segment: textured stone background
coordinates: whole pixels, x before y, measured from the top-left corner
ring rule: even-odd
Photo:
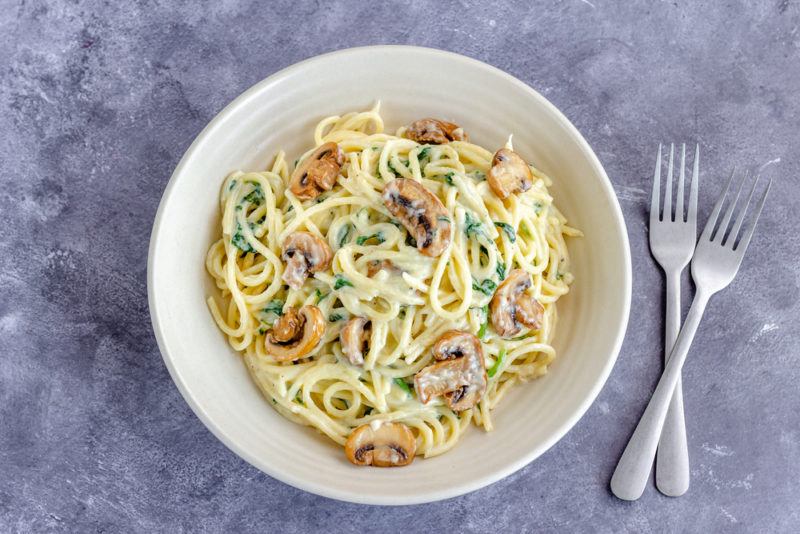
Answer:
[[[527,2],[261,2],[214,1],[202,6],[175,2],[0,1],[0,506],[0,531],[244,531],[305,532],[568,531],[622,532],[706,531],[797,532],[800,528],[800,352],[797,213],[800,136],[800,8],[796,1],[724,2],[620,2],[579,0],[531,5]],[[561,442],[521,472],[478,492],[441,503],[395,509],[350,505],[313,496],[270,479],[229,452],[193,415],[170,380],[152,335],[146,300],[146,259],[152,220],[170,173],[194,137],[225,104],[253,83],[297,61],[338,48],[379,43],[417,44],[460,52],[502,68],[540,90],[572,120],[596,150],[614,184],[626,217],[634,261],[634,296],[630,326],[616,369],[593,407]],[[703,219],[733,164],[755,167],[777,160],[764,171],[776,182],[757,234],[735,284],[713,300],[684,373],[693,480],[689,495],[670,500],[649,487],[641,501],[624,504],[606,489],[613,467],[658,377],[663,279],[648,252],[645,218],[652,164],[658,141],[699,141],[703,147]]]

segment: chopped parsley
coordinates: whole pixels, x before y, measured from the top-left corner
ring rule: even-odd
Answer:
[[[409,385],[404,379],[399,377],[394,377],[393,381],[397,386],[408,394],[413,395],[412,391]]]
[[[543,204],[539,202],[535,202],[534,204],[534,208],[536,215],[540,215],[542,212],[544,208]]]
[[[331,322],[337,322],[343,319],[342,315],[337,313],[333,313],[328,317],[328,321]]]
[[[504,222],[500,222],[494,221],[494,225],[500,228],[505,232],[508,237],[510,242],[513,243],[516,241],[516,233],[514,229],[510,224]]]
[[[438,221],[450,223],[450,218],[446,216],[438,216],[437,219]]]
[[[493,294],[495,289],[496,289],[497,285],[494,281],[490,279],[486,279],[482,282],[478,284],[477,280],[473,279],[472,288],[475,290],[490,296]]]
[[[374,234],[366,236],[359,236],[356,241],[358,246],[364,245],[368,240],[375,239],[379,242],[376,244],[382,244],[385,240],[383,233],[379,232]]]
[[[495,362],[492,366],[487,372],[488,377],[494,377],[503,362],[506,355],[506,349],[501,349]]]
[[[399,175],[400,174],[395,168],[390,160],[387,160],[387,166],[390,171],[395,175]]]
[[[230,185],[229,183],[228,191],[232,191],[236,186],[237,185],[237,181],[235,180],[231,180]]]
[[[333,288],[335,291],[347,286],[350,287],[354,287],[352,283],[346,278],[340,274],[335,275],[335,280]]]

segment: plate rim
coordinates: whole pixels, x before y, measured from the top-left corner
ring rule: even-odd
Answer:
[[[270,477],[307,492],[340,501],[371,505],[409,505],[429,503],[452,498],[473,492],[505,478],[518,471],[546,452],[572,429],[595,401],[607,381],[619,355],[629,320],[632,290],[632,270],[630,246],[625,220],[614,188],[596,154],[581,133],[557,107],[532,87],[510,74],[485,62],[457,53],[434,48],[406,45],[373,45],[340,49],[307,58],[284,68],[257,82],[240,94],[219,111],[194,139],[174,169],[161,196],[153,223],[148,250],[147,273],[148,308],[157,345],[172,380],[191,409],[210,432],[235,454]],[[166,205],[176,186],[177,178],[194,155],[199,144],[217,128],[235,109],[240,107],[256,94],[310,64],[329,61],[340,56],[369,52],[377,53],[397,50],[429,55],[449,61],[465,63],[499,76],[527,93],[545,107],[575,140],[588,157],[591,167],[601,178],[600,184],[611,200],[614,223],[621,234],[624,255],[623,288],[623,317],[615,334],[612,353],[582,403],[572,416],[564,420],[550,438],[509,464],[504,468],[456,487],[428,491],[403,497],[361,494],[350,490],[321,485],[266,464],[257,457],[244,450],[224,433],[211,418],[194,400],[182,376],[168,355],[166,336],[160,325],[154,288],[156,274],[154,253],[157,247]]]

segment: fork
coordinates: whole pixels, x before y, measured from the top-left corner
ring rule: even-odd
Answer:
[[[684,215],[684,197],[686,145],[682,145],[681,164],[678,181],[675,211],[673,220],[672,204],[674,143],[670,147],[668,170],[663,206],[663,215],[660,215],[659,201],[662,166],[662,146],[659,147],[654,177],[650,212],[649,237],[651,252],[664,271],[666,279],[666,302],[664,344],[664,358],[666,364],[680,329],[680,276],[693,254],[697,238],[696,223],[699,171],[699,143],[696,147],[690,189],[688,212]],[[679,377],[668,411],[659,443],[656,461],[656,485],[661,492],[669,496],[681,496],[687,491],[689,484],[689,465],[681,381]]]
[[[739,236],[745,217],[760,177],[755,178],[747,199],[739,210],[732,227],[729,226],[748,174],[744,174],[737,185],[735,196],[729,205],[718,228],[717,221],[736,174],[734,170],[707,223],[698,241],[692,262],[691,270],[696,289],[694,299],[658,384],[644,412],[619,461],[610,483],[612,492],[621,499],[634,500],[640,497],[648,480],[660,436],[680,373],[710,297],[730,284],[737,273],[745,252],[750,242],[771,185],[769,181],[756,207],[755,215]]]

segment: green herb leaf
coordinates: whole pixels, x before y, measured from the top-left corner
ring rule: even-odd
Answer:
[[[349,241],[351,232],[353,228],[352,224],[348,223],[340,229],[338,239],[338,248],[341,248]]]
[[[375,238],[378,242],[377,244],[382,244],[385,240],[383,233],[379,232],[368,236],[359,236],[356,241],[357,245],[362,246],[368,241]]]
[[[229,183],[228,191],[232,191],[236,186],[237,185],[237,181],[235,180],[231,180],[230,185]]]
[[[442,175],[440,176],[442,180],[444,180],[448,185],[453,186],[454,186],[454,184],[453,177],[455,173],[451,172],[446,173],[448,174]]]
[[[472,173],[472,174],[475,179],[479,181],[483,181],[486,180],[486,176],[484,172],[477,170]]]
[[[232,236],[231,243],[238,248],[246,253],[249,252],[256,252],[254,248],[248,243],[245,237],[242,232],[242,228],[241,224],[237,224],[237,228],[235,234]]]
[[[397,386],[408,394],[413,395],[412,391],[409,385],[404,379],[399,377],[394,377],[393,381]]]
[[[482,282],[478,284],[477,280],[473,279],[472,288],[475,290],[490,296],[493,294],[495,289],[496,289],[497,285],[494,281],[490,279],[486,279]]]
[[[510,224],[503,222],[499,222],[495,221],[494,224],[505,232],[508,237],[510,242],[513,243],[516,241],[516,233],[514,229]]]
[[[263,310],[264,313],[272,313],[282,317],[283,313],[284,301],[277,299],[273,299],[275,300],[270,301]]]
[[[253,190],[249,193],[243,198],[244,201],[249,202],[253,204],[261,204],[265,199],[265,195],[263,190],[260,185],[261,184],[256,184]]]
[[[399,175],[400,174],[394,167],[391,161],[392,160],[387,160],[387,166],[390,171],[395,175]]]
[[[316,297],[315,304],[318,304],[323,300],[329,295],[329,293],[325,293],[323,294],[319,288],[315,289],[315,293]]]
[[[479,329],[477,336],[480,340],[484,340],[486,332],[488,327],[489,319],[489,306],[485,305],[482,309],[484,313],[485,318]]]
[[[419,161],[421,166],[422,164],[422,160],[428,158],[431,147],[429,146],[425,146],[424,148],[420,150],[417,154],[417,158]]]
[[[438,216],[437,219],[438,221],[450,223],[450,218],[446,216]]]
[[[534,208],[536,215],[540,215],[542,212],[544,208],[543,204],[539,202],[535,202],[534,204]]]
[[[470,212],[466,212],[465,217],[465,226],[464,230],[467,237],[473,236],[477,236],[483,233],[483,226],[481,221],[477,218],[472,216]]]
[[[487,371],[488,377],[494,377],[498,371],[506,355],[506,350],[502,348],[498,355],[498,357],[493,366]]]
[[[500,281],[504,280],[506,276],[506,266],[504,262],[498,261],[496,269],[496,271]]]
[[[335,275],[335,282],[333,288],[335,291],[347,286],[350,287],[354,287],[352,283],[346,278],[340,274]]]
[[[343,315],[336,313],[334,313],[329,316],[328,321],[331,322],[337,322],[343,319]]]

